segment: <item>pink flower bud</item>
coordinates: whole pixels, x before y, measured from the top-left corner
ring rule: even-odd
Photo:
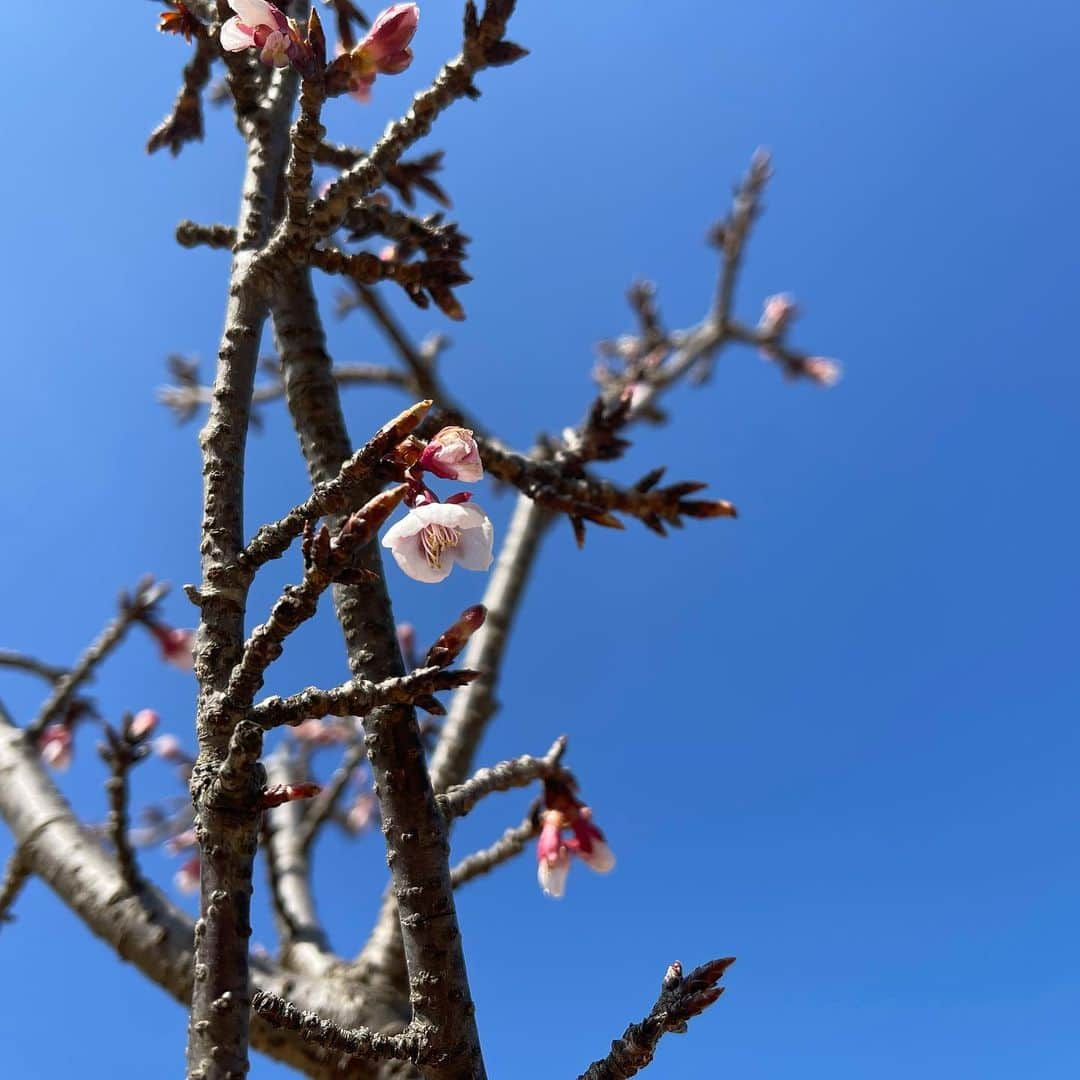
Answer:
[[[790,294],[782,293],[768,297],[764,302],[762,315],[758,328],[764,335],[774,336],[784,331],[798,312],[797,306]]]
[[[39,738],[38,743],[38,749],[40,757],[45,764],[57,771],[65,771],[70,765],[73,759],[73,736],[71,731],[66,725],[57,723],[46,727]]]
[[[570,854],[562,839],[563,815],[557,811],[549,811],[544,814],[542,827],[537,846],[538,869],[537,874],[539,884],[544,894],[559,899],[564,895],[565,885],[570,863]]]
[[[140,741],[150,734],[157,726],[159,722],[159,715],[153,709],[143,709],[136,713],[129,725],[127,735],[134,741]]]
[[[421,455],[419,462],[421,468],[441,478],[467,482],[478,482],[484,474],[478,448],[471,430],[451,425],[442,429],[431,439]]]
[[[432,583],[445,580],[456,562],[468,570],[486,571],[493,560],[493,527],[485,512],[474,504],[455,504],[431,502],[411,509],[407,515],[388,530],[382,541],[383,546],[389,548],[400,568],[409,576],[418,581]]]
[[[407,68],[412,59],[412,54],[408,47],[417,29],[419,18],[419,7],[414,3],[397,3],[380,13],[359,47],[373,62],[379,72],[387,74],[399,73]]]

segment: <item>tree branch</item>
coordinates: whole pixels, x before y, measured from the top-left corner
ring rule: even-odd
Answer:
[[[445,824],[436,807],[424,760],[423,746],[412,708],[386,705],[365,714],[366,747],[381,808],[394,887],[400,903],[414,1024],[431,1033],[443,1058],[424,1069],[427,1080],[483,1080],[485,1074],[449,878]],[[289,405],[314,484],[335,476],[351,451],[308,273],[300,271],[276,294],[274,316]],[[354,584],[334,586],[335,604],[346,642],[349,664],[355,679],[380,680],[404,675],[378,548],[370,544],[361,554],[361,567],[370,572]],[[368,967],[366,977],[379,982],[381,973]]]
[[[377,683],[362,679],[354,679],[328,690],[312,687],[286,698],[270,697],[254,707],[250,713],[252,720],[265,730],[284,725],[297,725],[305,720],[333,716],[366,716],[376,709],[399,705],[408,705],[430,694],[462,686],[474,679],[477,673],[469,670],[447,671],[438,667],[427,667]]]
[[[232,569],[243,547],[244,457],[260,338],[267,311],[266,282],[255,267],[256,254],[268,237],[288,150],[288,119],[298,88],[295,72],[288,68],[275,74],[265,111],[252,105],[239,63],[227,59],[238,115],[250,138],[225,319],[210,412],[200,438],[203,455],[203,490],[201,616],[196,648],[196,671],[200,686],[196,724],[200,750],[190,779],[201,858],[200,920],[194,959],[196,972],[188,1033],[188,1080],[227,1080],[247,1072],[249,1027],[248,956],[253,863],[261,814],[259,807],[266,772],[256,763],[241,774],[230,771],[238,759],[232,739],[248,703],[223,702],[232,669],[242,656],[247,583],[236,581]]]
[[[723,958],[701,966],[684,978],[681,965],[677,961],[669,967],[662,984],[661,992],[649,1015],[639,1023],[629,1025],[621,1037],[613,1041],[611,1050],[607,1056],[591,1064],[577,1080],[626,1080],[651,1064],[660,1038],[667,1033],[684,1033],[689,1019],[699,1014],[720,997],[724,988],[717,985],[727,968],[734,962],[734,958]]]
[[[480,770],[464,783],[450,788],[436,799],[437,805],[448,819],[462,817],[468,814],[483,797],[494,792],[506,791],[527,785],[538,779],[558,778],[573,783],[570,774],[559,763],[566,747],[566,736],[560,736],[542,759],[527,755]]]
[[[304,1039],[317,1043],[327,1049],[364,1057],[419,1061],[423,1052],[421,1037],[407,1032],[396,1035],[388,1035],[366,1028],[343,1028],[313,1012],[302,1011],[285,999],[267,991],[259,990],[252,997],[252,1009],[273,1026],[300,1033]]]
[[[123,639],[132,624],[145,618],[168,590],[168,585],[156,584],[148,580],[139,584],[131,597],[121,594],[119,612],[107,625],[66,674],[57,679],[53,690],[27,729],[29,738],[36,740],[50,723],[62,712],[80,685],[92,676],[95,669]]]
[[[508,828],[498,840],[487,848],[468,855],[451,868],[451,879],[455,889],[478,877],[490,872],[498,866],[524,851],[528,844],[539,835],[540,826],[537,803],[533,811],[519,825]]]

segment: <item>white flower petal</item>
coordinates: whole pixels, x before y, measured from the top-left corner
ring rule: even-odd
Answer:
[[[487,571],[493,560],[493,528],[491,522],[485,517],[480,525],[462,531],[462,538],[459,546],[454,552],[454,556],[458,563],[466,569],[477,571]]]
[[[545,858],[538,863],[538,881],[544,894],[553,898],[560,898],[564,897],[566,880],[569,868],[569,858],[552,861]]]
[[[599,873],[608,873],[614,868],[616,860],[614,855],[607,843],[601,840],[594,839],[591,852],[586,855],[584,851],[580,852],[581,858],[592,871]]]
[[[271,26],[277,26],[278,21],[274,14],[273,5],[265,0],[229,0],[229,5],[237,14],[242,22],[251,27],[262,25]]]
[[[403,572],[415,580],[425,583],[439,583],[448,576],[453,566],[453,560],[449,557],[441,559],[439,567],[434,569],[429,562],[418,538],[413,534],[388,545],[395,560]]]
[[[240,20],[234,17],[226,21],[221,27],[219,39],[221,47],[227,51],[240,51],[253,45],[254,43],[252,35],[240,29]]]

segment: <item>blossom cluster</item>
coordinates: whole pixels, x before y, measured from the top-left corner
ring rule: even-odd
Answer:
[[[474,483],[483,477],[483,468],[472,431],[456,426],[442,428],[427,444],[405,474],[410,489],[406,499],[410,509],[407,515],[388,530],[382,542],[405,573],[419,582],[434,583],[445,580],[456,563],[469,570],[486,571],[492,562],[494,534],[490,519],[480,507],[470,502],[471,494],[462,492],[441,501],[422,479],[425,472],[440,478]]]
[[[332,92],[350,91],[359,101],[367,101],[376,76],[399,74],[410,66],[413,56],[410,45],[419,23],[419,9],[415,3],[397,3],[380,13],[363,40],[350,50],[338,49],[341,54],[327,74],[327,87]],[[280,68],[292,65],[302,73],[310,74],[315,60],[311,45],[305,40],[296,22],[267,0],[227,0],[235,15],[222,25],[219,40],[224,51],[235,52],[256,48],[262,63]]]

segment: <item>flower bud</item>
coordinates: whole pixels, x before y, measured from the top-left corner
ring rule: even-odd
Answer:
[[[465,482],[477,482],[483,477],[483,469],[478,448],[471,430],[455,426],[443,427],[430,441],[419,459],[420,467],[441,478]]]

